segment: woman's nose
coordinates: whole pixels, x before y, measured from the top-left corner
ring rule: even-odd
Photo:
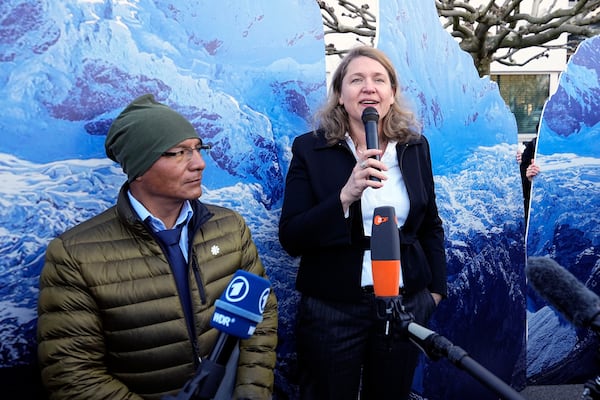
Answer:
[[[373,82],[371,80],[367,79],[364,82],[362,90],[365,92],[366,92],[370,93],[375,91],[375,86]]]

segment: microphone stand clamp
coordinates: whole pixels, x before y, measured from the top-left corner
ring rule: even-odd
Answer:
[[[584,385],[584,390],[582,394],[581,400],[600,400],[600,376],[596,376],[595,378],[587,381]]]
[[[376,296],[375,299],[377,315],[379,319],[385,321],[385,328],[384,333],[386,337],[390,336],[394,333],[398,333],[404,336],[408,337],[408,325],[415,320],[412,314],[406,311],[402,303],[402,296],[391,296],[387,297],[380,296]],[[393,327],[399,328],[399,332],[392,332]]]

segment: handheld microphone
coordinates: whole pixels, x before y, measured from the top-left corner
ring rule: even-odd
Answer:
[[[400,264],[400,242],[394,206],[382,206],[374,209],[371,237],[371,249],[372,271],[374,285],[374,292],[377,297],[394,297],[399,295],[400,275],[401,271]]]
[[[363,110],[362,117],[361,116],[365,129],[366,141],[367,149],[379,149],[378,138],[378,127],[379,115],[377,111],[374,107],[368,107]],[[376,181],[380,181],[380,179],[375,177],[370,176],[370,180]],[[372,158],[379,160],[379,156],[373,156]]]
[[[538,293],[572,323],[579,327],[592,327],[596,332],[600,332],[600,298],[583,284],[572,274],[553,260],[547,257],[529,257],[525,271],[530,284]]]
[[[221,331],[220,336],[209,358],[216,360],[222,360],[225,355],[225,364],[231,353],[223,352],[222,342],[231,338],[236,342],[240,339],[248,339],[254,332],[257,324],[262,321],[262,317],[270,291],[270,284],[268,280],[243,270],[238,270],[221,296],[215,303],[215,311],[209,325]]]
[[[262,317],[270,292],[270,284],[268,280],[243,270],[237,270],[222,295],[215,303],[215,311],[209,325],[220,331],[215,345],[208,358],[202,361],[198,370],[193,378],[189,380],[176,397],[167,396],[162,400],[198,400],[213,399],[219,388],[225,374],[227,364],[240,339],[247,339],[253,334],[258,323],[262,321]]]

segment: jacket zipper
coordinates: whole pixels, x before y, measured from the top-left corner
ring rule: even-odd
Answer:
[[[190,247],[191,252],[188,252],[190,259],[188,265],[192,270],[197,284],[200,296],[201,302],[203,305],[207,303],[206,294],[201,279],[195,250],[192,245]],[[192,343],[196,357],[195,356],[196,364],[197,368],[202,361],[202,360],[198,343],[195,326],[196,316],[195,312],[192,312],[192,317],[194,321],[193,326],[193,331],[191,334]]]

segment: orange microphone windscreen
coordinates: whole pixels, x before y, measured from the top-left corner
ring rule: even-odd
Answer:
[[[390,206],[375,207],[371,236],[371,249],[372,271],[374,286],[374,292],[377,297],[390,297],[399,295],[399,289],[401,268],[400,259],[400,244],[398,227],[394,208]]]

